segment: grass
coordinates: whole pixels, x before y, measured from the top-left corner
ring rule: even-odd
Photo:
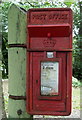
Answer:
[[[79,109],[80,111],[80,88],[78,87],[76,88],[72,87],[72,103],[73,109]]]

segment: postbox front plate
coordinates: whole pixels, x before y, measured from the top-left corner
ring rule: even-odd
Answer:
[[[72,55],[71,51],[72,47],[72,13],[70,9],[66,8],[50,8],[48,9],[45,8],[41,9],[30,9],[27,14],[28,18],[28,22],[27,29],[28,33],[27,38],[27,84],[27,102],[26,100],[27,108],[27,112],[31,114],[34,114],[39,115],[37,114],[46,115],[69,115],[71,111],[71,98],[72,78]]]

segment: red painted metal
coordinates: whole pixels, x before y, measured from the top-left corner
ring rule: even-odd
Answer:
[[[41,8],[37,9],[30,9],[27,14],[27,20],[28,18],[27,25],[27,33],[28,31],[27,38],[27,68],[26,72],[27,71],[26,98],[26,107],[27,111],[29,114],[44,115],[69,115],[71,112],[71,102],[72,82],[72,13],[71,9],[67,8]],[[50,61],[48,62],[57,62],[59,63],[59,67],[58,80],[59,81],[58,88],[58,94],[56,95],[51,96],[41,95],[41,62],[45,61],[44,62]],[[46,52],[53,52],[53,58],[48,58]]]

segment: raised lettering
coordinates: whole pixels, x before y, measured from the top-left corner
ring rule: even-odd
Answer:
[[[58,12],[53,13],[55,12],[51,13],[46,12],[48,13],[41,13],[43,12],[39,13],[32,13],[31,22],[36,24],[40,24],[41,22],[41,24],[48,23],[64,23],[62,22],[66,23],[69,22],[69,17],[68,13],[59,12],[57,11]]]

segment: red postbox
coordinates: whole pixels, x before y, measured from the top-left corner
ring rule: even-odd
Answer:
[[[71,102],[72,74],[72,13],[71,9],[67,8],[41,8],[39,9],[30,9],[27,14],[27,20],[28,18],[27,25],[27,34],[28,32],[27,39],[27,87],[27,93],[26,108],[28,113],[39,115],[37,114],[44,115],[69,115],[71,112]]]

